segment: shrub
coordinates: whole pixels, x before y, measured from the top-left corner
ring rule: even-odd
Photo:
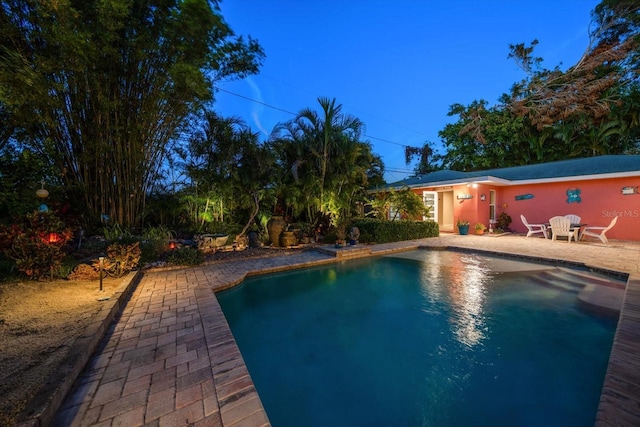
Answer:
[[[386,192],[374,194],[370,202],[372,209],[370,214],[379,219],[384,218],[392,205],[395,211],[395,217],[391,219],[402,218],[417,218],[428,215],[431,207],[425,206],[422,196],[414,193],[410,188],[406,187],[398,190],[393,190]]]
[[[23,273],[33,280],[39,280],[47,277],[52,280],[60,271],[65,254],[62,248],[72,237],[71,229],[65,227],[61,220],[52,212],[45,212],[35,211],[25,216],[24,224],[15,224],[0,232],[0,239],[3,253],[9,258],[13,259],[17,270]]]
[[[166,227],[167,226],[161,225],[160,226],[152,227],[145,229],[142,235],[143,239],[158,241],[162,241],[164,242],[172,239],[175,237],[175,233]]]
[[[15,261],[7,257],[0,253],[0,282],[12,282],[18,278],[18,273],[16,270]]]
[[[99,272],[95,268],[90,265],[86,264],[78,264],[74,269],[68,276],[69,280],[95,280],[99,279]]]
[[[67,256],[62,261],[60,266],[58,270],[58,277],[62,278],[66,278],[70,275],[77,265],[77,261],[72,258]]]
[[[196,265],[201,264],[204,260],[204,256],[203,252],[195,248],[189,247],[182,247],[171,251],[168,256],[167,263],[174,265]]]
[[[242,230],[244,226],[243,225],[230,222],[222,222],[216,221],[214,222],[206,223],[204,227],[199,234],[206,234],[217,233],[228,234],[230,237],[238,235]]]
[[[440,234],[438,224],[432,221],[416,221],[410,220],[392,221],[377,219],[366,219],[357,219],[352,222],[352,226],[356,226],[360,231],[360,241],[364,243],[384,243],[432,237],[436,237]]]
[[[131,232],[127,230],[122,228],[119,224],[116,223],[111,226],[105,226],[103,229],[103,234],[106,240],[110,241],[121,240],[125,238],[131,238],[132,236]]]
[[[107,248],[107,255],[104,259],[103,270],[107,275],[114,277],[121,277],[128,273],[137,267],[140,261],[141,253],[139,242],[134,243],[129,245],[125,244],[114,243]],[[100,262],[98,258],[92,265],[98,272],[100,268]]]
[[[142,264],[155,261],[163,255],[168,245],[169,241],[175,238],[176,234],[165,226],[160,224],[159,226],[151,227],[145,229],[142,235],[141,250],[142,250],[141,259]]]
[[[512,218],[505,211],[498,216],[496,223],[496,227],[504,231],[509,231],[510,229],[510,225],[512,221]]]
[[[332,243],[338,240],[338,236],[335,231],[335,229],[331,229],[325,233],[323,237],[323,242],[326,243]]]
[[[165,251],[167,246],[167,242],[158,240],[149,240],[147,241],[140,242],[141,255],[140,262],[143,264],[156,261],[161,258]]]

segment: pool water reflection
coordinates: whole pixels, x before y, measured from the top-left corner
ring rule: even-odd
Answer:
[[[554,267],[454,252],[436,251],[414,251],[391,257],[384,257],[253,278],[242,285],[217,295],[273,426],[435,425],[439,426],[552,425],[593,425],[617,320],[595,317],[578,309],[575,292],[541,285],[530,279],[537,272]]]

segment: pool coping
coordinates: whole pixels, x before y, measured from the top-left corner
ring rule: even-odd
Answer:
[[[198,424],[210,422],[220,426],[248,427],[269,426],[270,422],[219,303],[215,293],[242,283],[247,277],[343,262],[352,259],[386,255],[418,249],[443,250],[456,250],[588,269],[602,273],[629,274],[622,307],[605,378],[595,422],[596,426],[640,425],[640,356],[640,335],[640,242],[612,242],[608,245],[582,242],[570,244],[513,235],[497,239],[484,236],[461,236],[442,233],[440,237],[375,245],[360,245],[338,249],[328,245],[315,246],[303,251],[285,252],[276,256],[270,256],[214,261],[196,267],[158,268],[144,271],[139,285],[133,290],[134,294],[157,291],[160,297],[180,292],[180,301],[193,310],[194,324],[184,325],[185,329],[202,329],[204,346],[202,350],[212,377],[201,400],[183,408],[175,408],[167,417],[183,416],[186,409],[199,407],[200,415],[191,414],[189,419]],[[94,398],[92,389],[80,389],[78,395],[65,397],[67,410],[50,407],[51,411],[82,425],[94,425],[87,409]],[[136,409],[117,416],[124,417],[142,413],[148,409],[143,402],[133,402],[122,396],[122,411],[135,403]],[[146,306],[146,297],[131,307],[153,317],[163,308],[157,305]],[[98,383],[102,378],[97,370],[91,372],[91,383]],[[110,355],[98,353],[92,357],[101,362]],[[120,311],[127,310],[134,300],[128,302]],[[121,334],[124,328],[123,323],[117,331]]]
[[[593,264],[577,261],[474,248],[452,244],[429,244],[422,240],[413,242],[402,242],[398,244],[351,248],[333,248],[328,246],[319,248],[318,252],[332,256],[327,259],[296,264],[289,264],[271,268],[249,271],[244,275],[231,283],[213,288],[214,294],[238,285],[248,277],[335,263],[353,259],[387,255],[414,250],[452,250],[529,261],[554,265],[585,269],[604,275],[627,280],[625,295],[617,326],[595,421],[596,426],[640,425],[640,362],[640,358],[634,348],[640,340],[640,276],[633,273],[598,266]]]

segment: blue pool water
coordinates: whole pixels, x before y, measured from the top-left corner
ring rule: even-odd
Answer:
[[[416,251],[397,257],[382,257],[253,278],[217,296],[273,426],[593,426],[617,320],[597,317],[580,310],[574,292],[538,284],[521,271],[540,271],[552,267],[446,251]]]

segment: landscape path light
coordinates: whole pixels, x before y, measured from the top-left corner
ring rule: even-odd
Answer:
[[[103,290],[103,271],[104,261],[104,257],[100,256],[102,257],[99,257],[99,266],[100,271],[99,273],[100,287],[99,289],[101,293]]]

